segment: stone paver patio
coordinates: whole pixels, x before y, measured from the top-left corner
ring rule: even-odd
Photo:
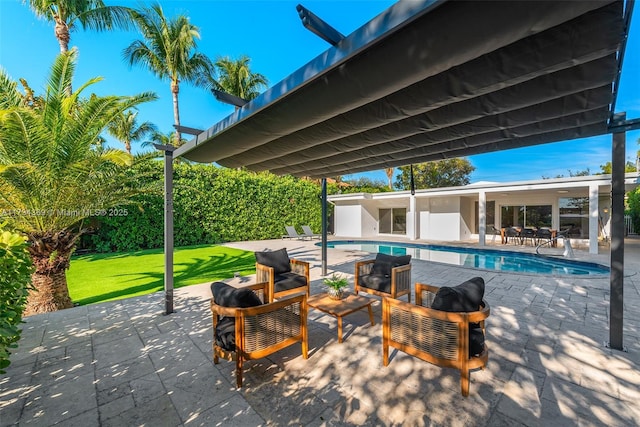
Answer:
[[[211,322],[208,284],[176,289],[176,314],[162,315],[164,303],[162,293],[112,302],[92,305],[26,318],[22,338],[6,375],[0,376],[0,426],[183,426],[334,425],[625,426],[640,425],[640,242],[630,239],[626,241],[624,343],[629,352],[611,350],[602,345],[608,340],[609,278],[552,277],[498,273],[461,268],[417,260],[413,261],[412,281],[451,286],[479,274],[486,280],[486,296],[492,311],[487,323],[490,357],[487,369],[471,373],[470,397],[462,398],[458,371],[439,368],[397,351],[387,368],[382,365],[380,313],[379,299],[374,304],[375,326],[371,326],[365,309],[344,319],[345,342],[338,344],[335,318],[314,310],[309,311],[309,359],[303,360],[299,346],[292,346],[265,359],[246,362],[243,389],[235,389],[234,364],[225,360],[214,366],[211,355]],[[290,239],[228,244],[246,250],[287,247],[290,255],[312,262],[312,293],[321,292],[320,249],[311,243]],[[329,270],[353,275],[354,261],[372,256],[360,252],[329,249]],[[576,250],[579,257],[608,264],[608,251],[595,257]],[[250,283],[251,276],[230,281],[234,283]]]

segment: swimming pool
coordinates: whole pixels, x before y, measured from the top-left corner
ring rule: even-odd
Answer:
[[[564,259],[533,254],[510,251],[470,248],[438,245],[390,242],[345,240],[328,242],[327,248],[336,248],[394,255],[411,255],[414,259],[418,259],[467,267],[497,271],[551,275],[567,275],[598,276],[607,275],[611,272],[608,267],[598,264]]]

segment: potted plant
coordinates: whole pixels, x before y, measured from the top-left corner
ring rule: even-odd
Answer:
[[[328,277],[323,280],[323,282],[327,287],[328,294],[330,298],[338,300],[343,297],[344,288],[348,286],[348,279],[335,273],[333,273],[331,277]]]

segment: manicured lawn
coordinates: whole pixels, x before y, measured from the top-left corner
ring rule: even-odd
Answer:
[[[155,249],[128,253],[106,254],[96,254],[73,257],[67,275],[69,291],[73,302],[82,305],[137,296],[162,290],[164,286],[164,257],[162,249]],[[176,248],[174,255],[174,288],[229,278],[237,271],[242,275],[249,275],[255,273],[255,258],[254,253],[222,246],[203,245],[190,247]]]

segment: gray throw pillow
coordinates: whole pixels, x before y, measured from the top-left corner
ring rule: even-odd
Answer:
[[[438,291],[432,303],[431,308],[442,311],[453,312],[470,312],[479,310],[484,295],[485,285],[483,278],[479,277],[475,277],[455,287],[441,287]]]
[[[269,251],[255,252],[256,261],[260,264],[268,266],[274,268],[275,275],[290,272],[291,268],[290,261],[286,248],[282,248],[282,249],[274,251]]]
[[[221,282],[213,282],[211,285],[211,290],[215,303],[224,307],[231,307],[244,308],[258,306],[262,304],[262,303],[257,295],[252,289],[246,288],[236,288],[225,283]]]
[[[387,277],[391,276],[391,270],[396,267],[409,264],[411,260],[411,255],[395,256],[385,254],[381,253],[376,254],[376,258],[371,270],[370,274],[375,275],[381,275]]]
[[[480,310],[482,300],[484,295],[485,285],[483,278],[479,277],[475,277],[455,287],[441,287],[438,291],[431,305],[432,309],[449,312],[471,312]],[[482,353],[484,346],[484,336],[479,324],[475,323],[469,323],[469,357]]]

